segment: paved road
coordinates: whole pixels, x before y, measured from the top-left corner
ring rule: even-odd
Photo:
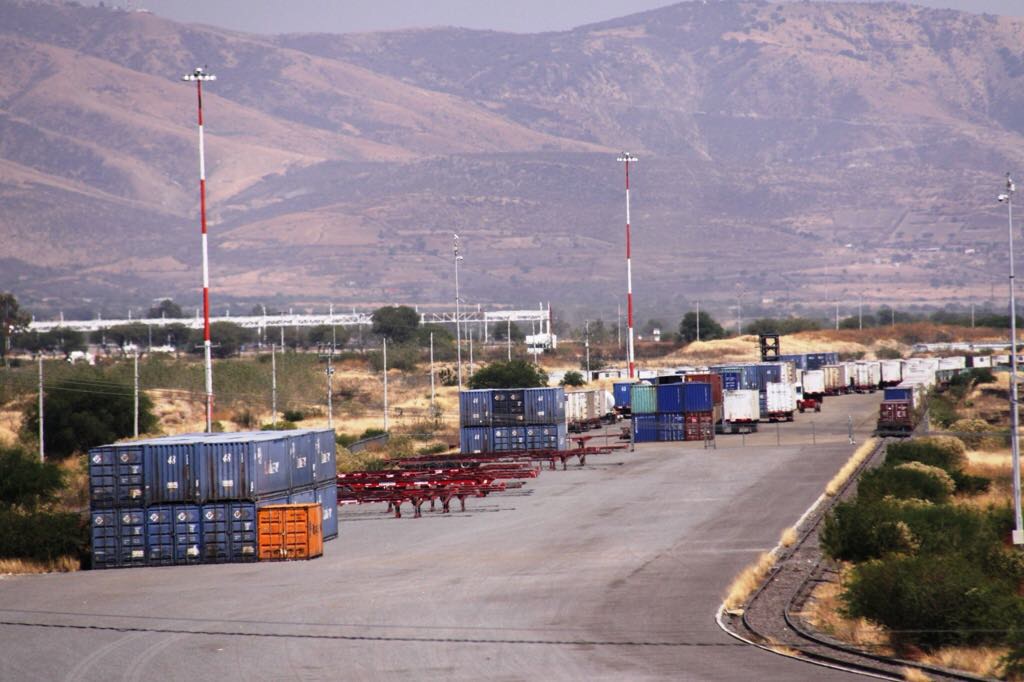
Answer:
[[[879,395],[829,399],[823,412],[747,438],[721,437],[716,451],[697,444],[645,444],[630,453],[593,457],[585,468],[543,473],[522,492],[469,502],[468,512],[393,520],[380,505],[342,509],[341,539],[328,544],[325,557],[314,562],[159,568],[0,578],[0,680],[191,680],[441,679],[456,680],[645,679],[742,680],[853,679],[852,675],[820,669],[742,645],[719,630],[713,618],[726,585],[807,509],[851,451],[846,435],[847,414],[852,414],[863,439]],[[812,419],[818,445],[810,445]]]

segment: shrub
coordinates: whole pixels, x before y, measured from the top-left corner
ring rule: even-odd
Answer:
[[[986,421],[979,419],[960,419],[950,424],[949,429],[957,434],[966,446],[973,448],[990,447],[999,447],[1001,443],[1000,434],[992,434],[993,428]]]
[[[389,370],[397,370],[409,372],[415,370],[420,360],[421,352],[414,344],[393,345],[389,344],[387,357]],[[379,351],[374,351],[367,354],[370,366],[374,371],[379,372],[383,370],[383,353]]]
[[[290,422],[300,422],[307,416],[302,410],[292,409],[290,410],[283,410],[282,415],[284,420]]]
[[[919,499],[939,503],[946,502],[956,487],[955,483],[948,473],[942,469],[917,462],[911,462],[893,466],[885,467],[865,472],[858,485],[858,499],[879,500],[889,496],[905,499]]]
[[[448,446],[443,443],[433,443],[433,444],[426,446],[420,448],[416,451],[418,455],[428,455],[442,453],[448,450]]]
[[[262,424],[261,429],[264,430],[276,430],[281,431],[298,429],[298,425],[294,422],[286,419],[276,421],[276,425],[272,423],[268,423]]]
[[[943,427],[948,427],[959,418],[954,400],[948,396],[935,394],[930,396],[928,403],[928,414],[931,421]]]
[[[243,429],[254,429],[258,423],[258,420],[255,414],[247,408],[235,413],[232,417],[232,421],[238,426]]]
[[[372,427],[365,429],[363,433],[359,437],[359,439],[365,439],[383,435],[387,433],[384,429]]]
[[[886,463],[893,465],[914,461],[940,468],[949,473],[956,471],[962,471],[966,463],[966,449],[963,442],[959,438],[946,437],[932,437],[907,440],[899,443],[892,443],[887,446],[886,455]]]
[[[585,380],[582,374],[577,371],[572,370],[566,372],[560,383],[561,386],[568,386],[579,387],[585,385]]]
[[[1024,611],[1012,583],[1006,580],[994,580],[969,559],[958,554],[938,556],[894,556],[856,566],[843,594],[846,614],[852,617],[862,617],[889,628],[894,642],[898,645],[914,644],[928,650],[947,645],[974,645],[1000,642],[1004,636],[1001,626],[993,628],[993,624],[1021,624]]]
[[[1001,538],[1008,527],[1004,510],[982,511],[961,507],[890,499],[880,500],[859,500],[838,504],[826,519],[821,538],[822,547],[832,558],[858,562],[879,558],[894,553],[936,554],[960,552],[981,558],[989,556],[994,571],[998,563],[996,556],[1001,551]]]
[[[878,347],[875,352],[876,358],[881,360],[886,359],[899,359],[903,356],[898,349],[889,347]]]
[[[343,433],[337,433],[335,437],[336,443],[341,446],[346,448],[356,441],[357,441],[359,437],[351,434]]]
[[[975,495],[989,490],[991,486],[992,480],[986,477],[970,475],[962,472],[953,472],[950,474],[956,486],[956,492],[968,495]]]
[[[0,510],[0,558],[29,559],[42,562],[55,560],[64,556],[82,557],[88,540],[87,528],[78,514],[58,512],[42,512],[22,513],[11,510]]]
[[[54,500],[64,484],[63,471],[56,465],[49,462],[43,463],[20,447],[0,447],[0,509],[19,509],[31,511],[41,505]]]
[[[469,381],[469,388],[474,389],[497,388],[526,388],[547,386],[548,377],[545,372],[537,366],[529,362],[521,360],[513,360],[506,362],[495,362],[490,364],[473,374]]]
[[[77,451],[85,451],[95,446],[110,443],[133,434],[133,392],[131,386],[106,376],[97,368],[83,367],[77,369],[71,376],[46,389],[44,396],[44,435],[47,455],[63,459]],[[152,403],[145,393],[139,393],[139,433],[151,431],[158,422],[152,412]],[[38,433],[39,417],[38,405],[34,401],[26,412],[23,427],[26,438],[33,438]]]

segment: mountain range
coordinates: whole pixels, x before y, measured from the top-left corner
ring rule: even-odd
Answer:
[[[179,77],[201,64],[219,77],[203,89],[213,311],[254,305],[323,309],[403,303],[453,307],[452,233],[461,238],[460,291],[466,304],[535,307],[539,301],[580,314],[612,316],[624,299],[624,167],[615,158],[626,149],[641,159],[630,167],[634,287],[638,318],[676,315],[697,302],[723,315],[739,299],[746,310],[799,312],[865,303],[921,306],[1005,301],[1006,211],[995,200],[1007,170],[1024,167],[1024,19],[928,9],[902,4],[731,1],[685,2],[563,32],[516,34],[449,28],[357,34],[254,35],[164,19],[150,13],[64,3],[0,1],[0,206],[0,285],[40,315],[122,315],[164,295],[191,306],[200,299],[196,88]]]

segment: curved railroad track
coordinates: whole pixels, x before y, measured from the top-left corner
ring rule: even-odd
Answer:
[[[799,615],[816,584],[825,580],[824,576],[832,569],[820,550],[819,535],[826,514],[835,504],[856,494],[856,484],[862,472],[880,460],[888,439],[880,438],[879,443],[851,475],[837,494],[831,497],[822,496],[797,524],[798,540],[790,548],[776,548],[776,563],[766,579],[739,611],[728,612],[722,607],[716,617],[721,628],[732,636],[780,655],[795,657],[816,664],[882,679],[905,680],[907,669],[916,669],[934,680],[976,681],[989,679],[954,670],[874,654],[839,641],[817,631]]]

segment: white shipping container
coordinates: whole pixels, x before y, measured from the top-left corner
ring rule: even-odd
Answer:
[[[898,384],[902,379],[902,360],[883,360],[880,362],[881,370],[881,381],[888,384],[891,383]]]
[[[953,357],[939,358],[939,370],[954,369],[962,369],[966,368],[966,358],[962,356],[955,356]]]
[[[881,371],[879,362],[863,361],[854,363],[853,368],[854,387],[861,388],[877,387],[881,379]]]
[[[767,400],[766,405],[768,414],[785,413],[791,413],[796,410],[796,393],[793,385],[788,383],[780,383],[770,382],[766,384],[766,390]]]
[[[566,395],[566,414],[568,422],[578,422],[586,419],[587,397],[586,392],[568,392]]]
[[[974,356],[972,359],[973,367],[980,368],[985,368],[992,367],[992,356]]]
[[[825,371],[820,370],[808,370],[803,372],[802,381],[803,392],[805,395],[810,394],[825,394]]]
[[[756,422],[760,420],[760,407],[759,392],[755,390],[725,390],[723,394],[723,422]]]

